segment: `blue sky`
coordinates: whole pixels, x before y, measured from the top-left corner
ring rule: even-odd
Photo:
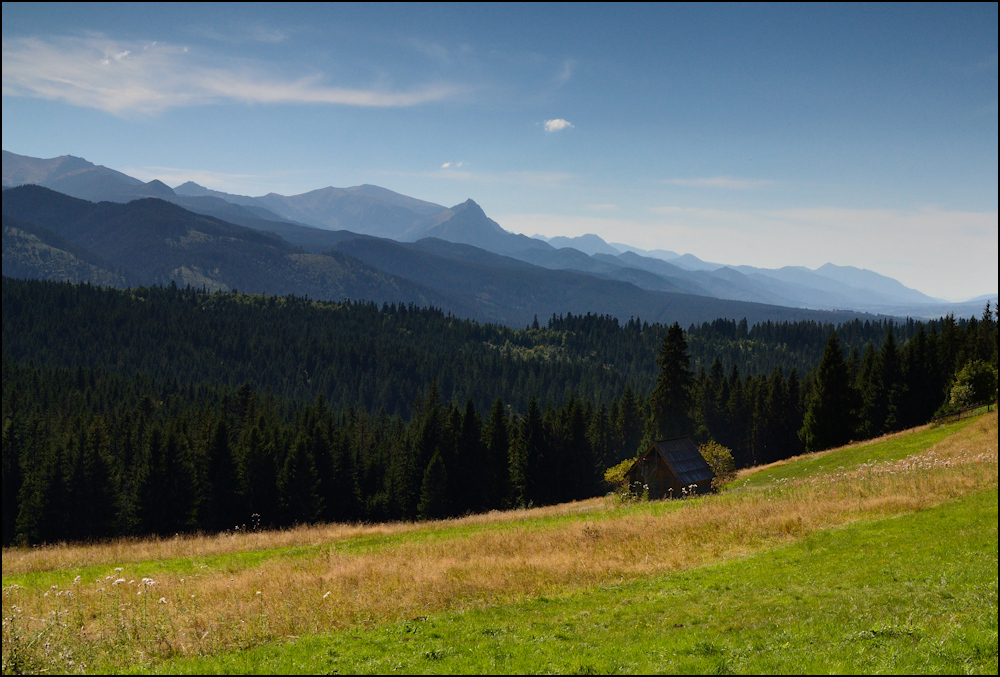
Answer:
[[[771,267],[832,263],[870,268],[930,294],[955,300],[997,291],[997,271],[997,4],[881,6],[602,6],[580,5],[476,6],[64,5],[3,3],[3,149],[38,157],[74,154],[147,180],[158,177],[173,186],[189,179],[213,188],[252,195],[371,183],[449,206],[471,197],[509,231],[570,236],[593,232],[609,241],[694,254],[706,260]]]

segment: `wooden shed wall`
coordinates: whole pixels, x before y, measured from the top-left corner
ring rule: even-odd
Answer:
[[[650,498],[681,497],[686,486],[682,485],[663,458],[653,449],[634,465],[629,474],[629,480],[630,486],[641,491],[643,485],[648,486],[648,494]],[[711,479],[697,483],[697,493],[704,493],[711,490]]]

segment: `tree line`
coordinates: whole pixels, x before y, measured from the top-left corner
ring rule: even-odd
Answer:
[[[746,325],[726,320],[684,330],[593,316],[566,316],[520,330],[462,321],[431,309],[203,293],[173,288],[120,291],[47,283],[5,281],[3,312],[3,544],[292,525],[306,522],[432,518],[584,498],[603,493],[602,472],[660,438],[689,434],[728,446],[740,466],[763,463],[921,423],[949,404],[957,382],[976,364],[992,369],[995,398],[998,332],[992,310],[964,321],[848,323],[835,328],[811,323]],[[742,346],[751,354],[818,354],[818,363],[800,378],[796,361],[762,374],[691,349],[696,344]],[[356,387],[355,373],[396,398],[400,373],[411,374],[413,399],[406,405],[372,407],[339,391]],[[448,396],[433,370],[447,350],[453,353]],[[840,335],[875,339],[846,349]],[[555,379],[559,388],[531,388],[547,379]],[[295,376],[305,361],[309,376]]]

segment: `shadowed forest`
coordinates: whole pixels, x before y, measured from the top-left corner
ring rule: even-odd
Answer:
[[[996,398],[997,320],[988,305],[981,317],[924,322],[883,320],[830,325],[811,322],[757,324],[725,319],[686,328],[595,316],[554,316],[520,330],[458,319],[438,310],[391,304],[313,302],[304,298],[214,293],[171,287],[124,290],[3,278],[3,544],[36,543],[135,535],[264,528],[325,521],[379,521],[445,517],[520,506],[546,505],[605,494],[604,470],[641,451],[653,439],[687,434],[731,448],[737,467],[762,464],[925,423],[936,414]]]

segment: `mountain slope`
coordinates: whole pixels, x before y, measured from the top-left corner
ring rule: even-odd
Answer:
[[[605,279],[570,270],[550,270],[528,264],[515,258],[496,254],[473,247],[430,238],[411,243],[399,243],[381,239],[359,238],[343,240],[335,249],[379,269],[419,283],[451,298],[453,302],[469,308],[469,316],[524,327],[536,316],[543,318],[568,312],[605,314],[625,320],[635,316],[651,322],[679,322],[684,326],[721,317],[734,318],[748,317],[748,321],[807,319],[836,322],[856,317],[856,313],[835,313],[788,308],[690,295],[646,290],[627,282]]]
[[[178,206],[158,199],[143,199],[126,204],[85,202],[35,185],[5,190],[3,196],[5,275],[8,249],[23,248],[22,240],[9,240],[6,223],[15,228],[18,223],[47,230],[77,248],[76,259],[81,249],[119,269],[128,284],[166,284],[172,281],[215,290],[237,289],[258,293],[307,295],[315,298],[413,302],[422,305],[440,305],[447,299],[408,281],[400,279],[336,252],[325,255],[303,252],[276,235],[246,228],[184,210]],[[11,274],[52,279],[58,271],[37,270],[29,276],[21,259]],[[73,254],[68,246],[61,250]]]
[[[838,266],[831,263],[827,263],[814,271],[818,275],[838,281],[853,288],[871,290],[900,303],[940,303],[940,299],[935,299],[916,290],[907,287],[896,280],[879,274],[872,271],[851,266]]]
[[[508,232],[487,216],[479,205],[469,198],[467,201],[433,217],[432,220],[417,224],[406,233],[404,239],[413,241],[426,237],[431,237],[458,243],[469,244],[499,254],[507,254],[532,249],[552,250],[547,243],[522,235]]]
[[[24,223],[4,215],[2,219],[3,234],[2,239],[2,274],[9,277],[92,283],[96,285],[121,287],[127,284],[125,276],[113,270],[111,266],[96,256],[46,229]]]

